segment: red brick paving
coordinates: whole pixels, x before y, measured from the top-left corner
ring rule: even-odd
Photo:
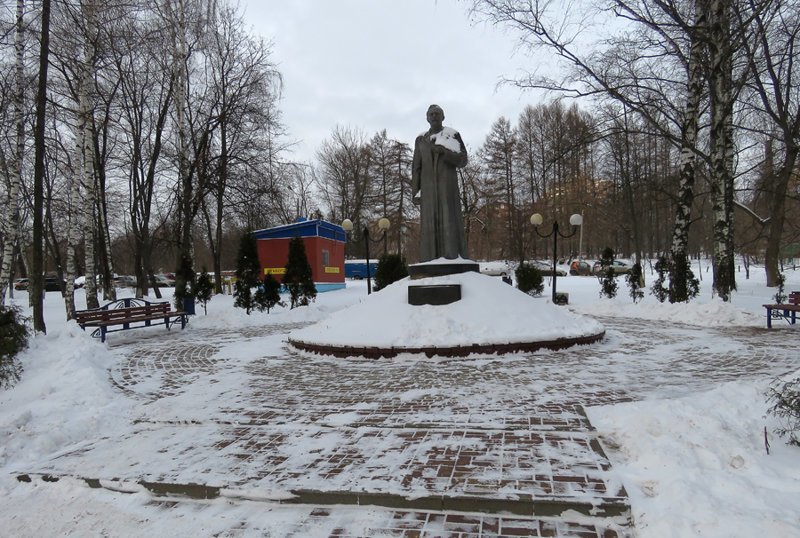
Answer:
[[[135,344],[124,362],[110,372],[113,382],[125,393],[147,404],[181,396],[199,383],[215,383],[223,375],[241,375],[244,382],[190,416],[168,421],[150,416],[146,407],[129,439],[99,440],[42,466],[44,470],[84,475],[80,470],[127,443],[144,442],[137,461],[127,462],[128,477],[178,482],[212,476],[223,482],[208,485],[230,488],[273,488],[298,492],[309,487],[333,498],[336,492],[362,492],[368,504],[412,499],[423,494],[466,508],[472,498],[521,508],[529,499],[532,509],[526,516],[471,510],[427,510],[372,507],[381,522],[365,530],[341,527],[336,506],[310,506],[306,516],[299,518],[292,536],[329,527],[328,536],[569,536],[604,537],[629,536],[633,533],[626,511],[627,495],[618,482],[581,407],[627,401],[651,394],[682,394],[723,381],[768,375],[796,365],[795,351],[799,338],[794,334],[771,335],[754,329],[713,330],[677,325],[656,329],[650,323],[631,320],[603,319],[609,333],[604,343],[562,351],[467,360],[331,360],[299,355],[286,348],[282,354],[245,362],[215,357],[228,343],[288,331],[293,325],[241,331],[187,331],[164,341]],[[609,517],[554,517],[538,513],[542,501],[578,506],[610,504],[623,513]],[[310,440],[318,448],[298,465],[294,452]],[[209,469],[205,461],[212,452],[224,469]],[[164,452],[181,455],[170,463],[157,459]],[[245,535],[259,531],[245,522],[239,530]],[[155,460],[161,461],[159,469],[149,468]]]

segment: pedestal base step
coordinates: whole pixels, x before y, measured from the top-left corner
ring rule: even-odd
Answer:
[[[450,275],[468,272],[480,272],[480,267],[478,263],[470,261],[454,261],[451,263],[427,263],[413,264],[408,266],[409,278],[413,280]]]
[[[461,300],[461,284],[442,284],[440,285],[408,285],[408,304],[413,305],[446,305]]]

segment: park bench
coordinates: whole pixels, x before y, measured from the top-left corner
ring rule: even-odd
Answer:
[[[169,330],[173,324],[180,322],[182,330],[187,325],[188,318],[186,313],[171,310],[170,302],[150,302],[142,299],[132,298],[127,298],[111,302],[99,308],[86,310],[76,311],[75,318],[82,329],[95,328],[92,334],[93,337],[99,337],[104,343],[107,333],[137,328],[164,325]]]
[[[772,329],[772,319],[783,319],[791,324],[796,324],[796,313],[800,310],[800,291],[792,291],[788,297],[788,303],[784,304],[773,304],[763,305],[767,310],[767,327]]]

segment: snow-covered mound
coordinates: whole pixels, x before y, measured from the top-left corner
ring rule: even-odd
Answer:
[[[603,333],[604,327],[598,322],[552,304],[545,297],[534,298],[505,283],[500,279],[472,272],[439,277],[414,280],[404,279],[368,296],[361,302],[342,310],[315,324],[290,333],[290,340],[309,344],[340,347],[413,348],[525,343],[594,336]],[[430,305],[414,306],[408,304],[408,285],[461,284],[462,300],[448,305]]]

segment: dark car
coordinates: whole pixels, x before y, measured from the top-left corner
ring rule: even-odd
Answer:
[[[115,287],[135,287],[137,284],[136,278],[134,276],[126,275],[119,275],[114,278],[114,283]]]
[[[63,290],[64,282],[60,283],[58,277],[46,277],[44,283],[44,290],[47,292],[55,291],[60,292]]]
[[[43,284],[45,291],[56,291],[61,292],[65,285],[64,280],[60,286],[59,279],[56,277],[45,277]],[[14,280],[14,290],[28,290],[30,286],[30,279],[26,278],[22,278]]]

